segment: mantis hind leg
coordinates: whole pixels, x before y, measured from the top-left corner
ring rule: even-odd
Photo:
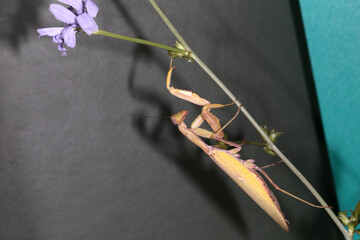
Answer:
[[[306,201],[305,200],[290,193],[281,188],[273,182],[273,181],[265,171],[261,168],[256,165],[252,162],[249,162],[249,167],[261,173],[271,184],[277,190],[282,192],[287,195],[296,199],[306,204],[316,208],[333,208],[330,206],[322,206],[313,204]],[[247,162],[246,160],[245,162]]]

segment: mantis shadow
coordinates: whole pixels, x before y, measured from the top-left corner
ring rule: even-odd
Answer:
[[[10,108],[10,104],[2,102],[0,106],[0,154],[1,158],[0,162],[1,182],[0,187],[1,191],[0,206],[1,215],[0,219],[1,223],[0,230],[0,239],[35,239],[38,235],[38,229],[36,215],[33,210],[36,205],[33,200],[34,198],[28,187],[28,180],[24,175],[24,166],[22,160],[29,157],[23,155],[20,151],[18,145],[21,140],[16,138],[15,132],[10,132],[6,122],[4,119],[5,112]],[[44,1],[40,0],[29,1],[25,0],[12,1],[14,0],[5,0],[1,1],[0,14],[0,20],[2,28],[0,35],[0,39],[1,43],[8,43],[9,48],[15,53],[18,53],[24,39],[26,41],[30,31],[36,32],[36,27],[39,22],[38,15],[39,6]],[[5,84],[6,80],[6,76],[5,79],[1,79],[1,85]],[[3,99],[3,87],[0,95]]]
[[[39,20],[38,16],[39,6],[42,4],[43,0],[35,0],[31,1],[23,0],[15,1],[9,0],[5,0],[5,2],[2,2],[0,12],[0,21],[2,24],[2,30],[0,34],[0,37],[5,39],[9,44],[14,51],[18,52],[20,45],[22,40],[27,38],[30,30],[36,33],[36,26],[39,25]]]

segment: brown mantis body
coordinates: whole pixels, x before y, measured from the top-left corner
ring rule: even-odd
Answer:
[[[195,93],[185,90],[177,89],[170,86],[172,72],[174,67],[171,67],[168,73],[166,84],[171,94],[180,98],[198,105],[203,106],[202,112],[193,122],[189,129],[184,121],[189,111],[184,110],[172,115],[171,119],[173,123],[178,126],[179,131],[200,148],[213,159],[215,163],[235,181],[246,193],[286,231],[289,231],[286,220],[280,209],[279,203],[274,195],[260,175],[256,171],[264,172],[263,170],[255,165],[252,159],[246,161],[238,158],[241,156],[237,153],[242,149],[240,145],[222,139],[224,133],[222,131],[227,124],[221,128],[220,121],[209,111],[213,108],[221,108],[231,104],[212,104],[207,100],[202,98]],[[233,149],[227,150],[220,149],[207,144],[199,137],[212,138],[224,142],[234,147]],[[209,124],[213,132],[200,128],[204,120]],[[233,118],[234,119],[239,112],[239,110]]]
[[[178,126],[179,131],[191,141],[199,147],[225,172],[276,222],[286,231],[289,231],[287,221],[282,213],[277,199],[264,180],[258,172],[259,172],[278,190],[305,203],[315,207],[322,208],[324,207],[312,204],[291,194],[277,186],[266,173],[262,168],[258,167],[253,159],[245,160],[240,159],[239,151],[241,150],[241,145],[223,139],[224,134],[223,129],[239,114],[240,108],[236,114],[228,123],[221,127],[219,119],[210,112],[212,108],[221,108],[233,104],[211,104],[209,101],[190,91],[175,88],[170,86],[172,72],[175,67],[171,67],[168,73],[166,83],[167,89],[175,96],[198,105],[203,106],[201,114],[194,120],[189,129],[184,121],[189,111],[184,110],[172,115],[171,119],[173,123]],[[220,149],[205,143],[200,137],[216,139],[234,147],[229,150]],[[204,121],[209,124],[213,132],[200,128]]]

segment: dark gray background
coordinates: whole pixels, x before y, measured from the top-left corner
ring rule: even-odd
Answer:
[[[200,108],[170,95],[164,86],[170,57],[164,51],[104,37],[77,34],[77,47],[69,50],[68,56],[63,58],[49,38],[37,38],[36,28],[55,26],[59,24],[48,10],[48,5],[55,1],[35,0],[1,0],[0,17],[1,29],[0,68],[0,239],[62,240],[97,239],[339,239],[338,231],[324,210],[315,209],[275,191],[283,211],[290,223],[291,233],[284,232],[254,203],[200,150],[181,135],[168,119],[147,117],[152,116],[167,116],[183,109],[191,110],[188,123],[199,113]],[[330,204],[336,206],[331,175],[323,139],[309,61],[297,2],[284,0],[268,1],[238,0],[216,1],[185,0],[175,1],[158,0],[159,4],[190,45],[234,93],[258,122],[285,132],[278,145]],[[146,0],[109,0],[96,2],[101,9],[96,20],[101,29],[173,45],[175,39]],[[192,90],[215,103],[229,103],[228,99],[198,66],[181,59],[175,61],[174,86]],[[311,202],[316,201],[284,164],[266,170],[278,185]],[[239,116],[227,129],[230,139],[260,140],[257,133],[243,116]],[[243,159],[254,158],[260,166],[277,161],[256,147],[244,147],[242,154]],[[235,106],[215,113],[225,122],[236,112]]]

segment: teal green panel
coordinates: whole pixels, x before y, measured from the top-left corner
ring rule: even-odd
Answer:
[[[323,125],[332,168],[339,205],[342,210],[353,209],[360,198],[360,157],[359,153],[360,145],[360,33],[360,1],[356,0],[341,1],[337,0],[300,0],[300,3],[310,55],[317,93],[320,106]]]

